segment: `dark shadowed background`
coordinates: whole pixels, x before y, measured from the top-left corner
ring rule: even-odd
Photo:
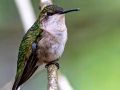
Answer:
[[[75,90],[120,90],[120,0],[69,0],[71,1],[65,0],[54,0],[56,4],[65,8],[74,8],[78,7],[82,10],[79,12],[68,14],[66,16],[66,21],[68,29],[68,37],[69,37],[63,57],[60,60],[60,64],[61,66],[60,71],[66,75],[74,89]],[[24,33],[22,25],[17,9],[15,5],[14,0],[0,0],[0,89],[6,83],[12,79],[15,75],[17,58],[18,48],[21,40]],[[46,90],[47,82],[46,76],[46,72],[44,70],[42,73],[37,75],[33,79],[26,83],[22,90]],[[38,6],[39,4],[39,0],[32,0],[35,12],[37,17],[39,12]]]

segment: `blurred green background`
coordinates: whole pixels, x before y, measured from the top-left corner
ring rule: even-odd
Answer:
[[[74,8],[78,7],[82,10],[80,12],[68,14],[66,16],[66,21],[68,29],[68,37],[69,37],[64,54],[60,61],[61,66],[60,70],[69,80],[74,89],[75,90],[120,90],[120,35],[120,0],[70,0],[72,1],[64,0],[54,0],[56,4],[65,8]],[[12,79],[15,75],[17,58],[18,48],[21,39],[24,34],[23,28],[22,25],[17,9],[13,0],[0,0],[0,87],[3,87],[3,85]],[[43,71],[41,74],[37,75],[33,79],[26,83],[22,90],[46,90],[47,81],[46,77],[46,71]],[[35,12],[37,17],[39,12],[38,6],[39,4],[39,0],[32,0]]]

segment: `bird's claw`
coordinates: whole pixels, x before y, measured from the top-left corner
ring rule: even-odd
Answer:
[[[55,61],[50,62],[44,67],[47,68],[51,65],[53,64],[57,66],[58,70],[60,67],[58,62],[57,61],[59,60],[55,60]]]

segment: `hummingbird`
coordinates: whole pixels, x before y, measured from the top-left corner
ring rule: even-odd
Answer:
[[[69,12],[75,11],[79,11],[79,9],[75,9],[65,10],[63,8],[56,5],[48,5],[41,10],[39,15],[36,21],[35,22],[23,37],[23,38],[20,44],[18,56],[17,67],[16,75],[15,80],[13,85],[12,90],[16,90],[32,76],[39,67],[40,66],[43,64],[49,65],[50,63],[55,61],[59,59],[62,56],[67,39],[67,28],[65,22],[65,14]]]

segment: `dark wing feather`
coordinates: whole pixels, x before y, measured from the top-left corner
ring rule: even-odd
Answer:
[[[38,59],[36,57],[35,52],[33,52],[30,57],[29,60],[27,60],[25,67],[21,76],[22,77],[17,77],[14,83],[14,84],[13,88],[17,88],[21,85],[31,77],[38,67],[39,66],[36,66],[37,61]],[[17,89],[13,89],[11,90],[15,90]]]
[[[36,70],[38,67],[36,64],[38,60],[36,57],[37,57],[36,54],[36,52],[32,52],[31,56],[30,56],[29,60],[28,60],[23,72],[22,77],[21,75],[21,80],[19,82],[18,86],[22,85],[23,83],[29,79]]]
[[[33,74],[37,67],[36,65],[37,59],[35,58],[36,56],[36,52],[35,54],[32,50],[32,44],[36,42],[38,37],[40,37],[42,30],[41,30],[39,25],[39,21],[37,20],[34,24],[28,31],[23,38],[23,39],[20,45],[19,50],[18,58],[17,67],[17,71],[15,80],[12,90],[17,90],[17,88],[27,80],[29,79],[32,74]],[[25,79],[23,81],[23,78],[27,78]],[[26,76],[28,75],[29,77]],[[30,66],[30,70],[29,68]],[[34,69],[31,69],[32,68]]]

